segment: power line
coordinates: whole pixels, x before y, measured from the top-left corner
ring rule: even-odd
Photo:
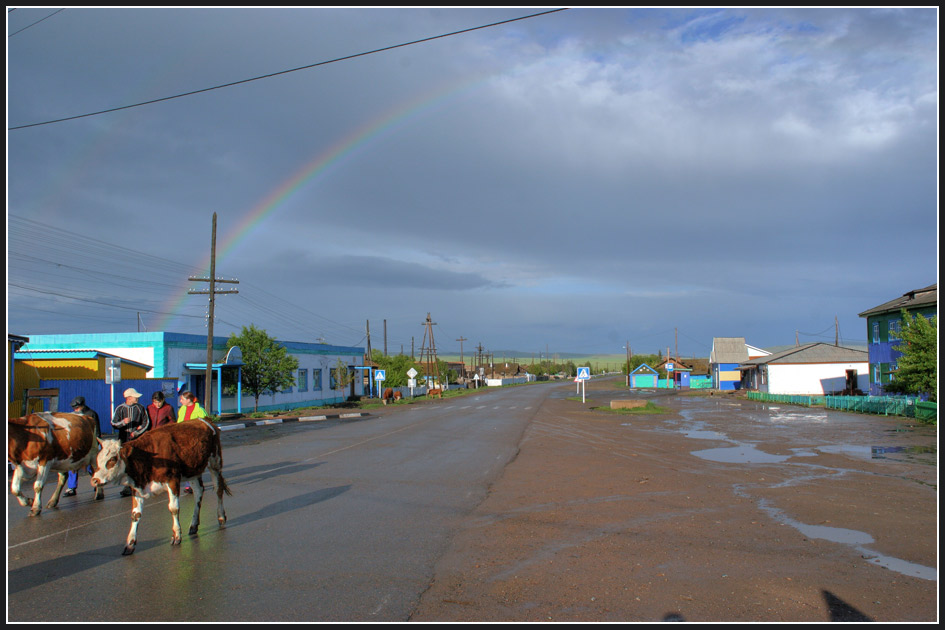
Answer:
[[[45,20],[50,18],[59,13],[65,10],[65,8],[61,8],[53,13],[39,20],[8,35],[8,39],[21,32],[26,30],[31,27]]]
[[[88,117],[134,108],[239,85],[330,64],[397,49],[404,47],[471,32],[567,10],[567,7],[552,10],[470,28],[367,51],[307,65],[201,89],[133,104],[47,121],[9,127],[8,131],[58,123]]]
[[[192,266],[102,241],[24,217],[8,215],[8,252],[10,267],[7,286],[32,292],[58,296],[84,303],[108,306],[160,315],[177,315],[184,318],[205,319],[206,315],[195,315],[151,307],[151,303],[166,304],[168,293],[161,288],[179,289],[178,277],[194,270]],[[261,314],[303,334],[328,335],[345,339],[363,336],[360,329],[327,318],[244,281],[240,299],[229,302],[227,306],[250,321]],[[133,288],[136,296],[135,306],[121,306],[115,303],[82,296],[93,292],[102,299],[107,292],[103,286],[113,289],[120,287]],[[20,242],[43,243],[43,258],[35,256],[36,248],[25,250],[16,244]],[[239,330],[239,326],[215,317],[216,321]],[[154,295],[154,299],[141,299],[142,294]],[[111,299],[127,302],[126,296]],[[125,275],[112,273],[117,269],[123,271]],[[205,306],[195,302],[192,306],[196,308]]]

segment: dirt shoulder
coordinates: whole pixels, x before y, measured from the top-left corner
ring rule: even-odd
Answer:
[[[937,554],[937,465],[850,455],[839,449],[817,449],[818,444],[847,442],[846,432],[863,439],[858,448],[880,439],[897,420],[856,417],[861,423],[772,421],[757,417],[757,404],[732,402],[732,409],[675,396],[655,401],[670,408],[667,414],[631,417],[587,410],[593,404],[608,404],[614,383],[589,388],[589,405],[552,396],[544,403],[523,438],[518,455],[463,528],[437,566],[434,581],[420,601],[411,621],[796,621],[932,621],[937,619],[937,580],[911,576],[876,563],[878,557],[935,571]],[[710,461],[693,455],[697,449],[730,446],[735,442],[791,457],[776,463],[736,464]],[[724,430],[718,440],[690,437],[679,431],[689,425],[704,432]],[[904,430],[890,440],[928,442],[928,434],[910,437]],[[834,433],[829,439],[811,432]]]

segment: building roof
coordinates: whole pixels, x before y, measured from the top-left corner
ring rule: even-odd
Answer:
[[[866,351],[829,344],[821,342],[816,342],[795,347],[769,355],[741,362],[740,365],[748,367],[775,363],[781,364],[853,363],[868,362],[869,353]]]
[[[692,371],[692,368],[687,365],[677,358],[668,357],[656,366],[664,368],[668,364],[673,364],[674,371]]]
[[[84,349],[80,350],[20,350],[13,355],[16,360],[60,360],[97,359],[101,357],[106,358],[119,358],[121,362],[141,367],[150,370],[153,366],[135,361],[126,358],[92,349]]]
[[[747,346],[744,337],[726,338],[720,338],[718,337],[713,339],[713,345],[709,360],[711,364],[736,363],[741,363],[748,360],[748,355]]]
[[[634,374],[638,372],[647,372],[653,374],[659,373],[653,368],[642,362],[638,367],[631,371],[631,374]]]
[[[30,337],[30,347],[38,349],[53,349],[66,350],[102,347],[106,348],[125,347],[154,347],[163,344],[179,347],[206,347],[207,335],[166,332],[130,332],[128,333],[101,333],[46,335],[34,335]],[[341,354],[364,355],[364,347],[338,346],[321,343],[276,340],[289,351],[319,354]],[[225,347],[228,342],[228,337],[213,336],[214,349]]]
[[[895,299],[860,313],[859,316],[864,317],[890,312],[897,312],[904,308],[908,309],[935,306],[937,307],[937,284],[933,284],[927,287],[910,291]]]

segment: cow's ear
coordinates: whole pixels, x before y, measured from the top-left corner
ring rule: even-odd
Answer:
[[[102,439],[98,437],[96,437],[96,439],[100,447],[104,447],[104,443]]]

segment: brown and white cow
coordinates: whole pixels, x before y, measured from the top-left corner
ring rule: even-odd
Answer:
[[[442,398],[442,390],[438,388],[434,388],[436,389],[431,389],[427,391],[427,396],[431,398],[433,397]]]
[[[42,507],[42,493],[50,471],[58,472],[58,485],[46,508],[57,507],[69,471],[80,471],[95,462],[98,446],[96,439],[98,430],[96,421],[88,416],[70,413],[58,413],[40,412],[18,418],[8,419],[8,460],[15,468],[11,482],[11,492],[22,506],[31,506],[30,516],[40,515]],[[31,501],[22,493],[21,486],[24,480],[32,479],[35,475],[34,497]],[[103,489],[97,488],[95,494],[96,499],[104,498]]]
[[[382,398],[383,405],[387,405],[389,401],[393,400],[394,394],[394,390],[391,388],[387,388],[383,391]]]
[[[97,469],[92,479],[92,486],[99,487],[109,482],[132,487],[132,523],[122,555],[130,555],[135,551],[137,527],[142,517],[142,499],[165,490],[169,493],[168,508],[172,516],[172,545],[181,544],[181,529],[179,519],[179,500],[182,481],[189,481],[193,487],[195,504],[189,534],[196,535],[199,525],[199,516],[204,489],[201,474],[209,468],[216,489],[218,522],[221,528],[225,526],[226,518],[223,502],[223,493],[231,494],[222,474],[222,452],[220,440],[221,430],[204,419],[194,419],[182,422],[159,426],[122,445],[116,440],[101,441]]]
[[[395,402],[403,399],[403,395],[401,391],[398,390],[393,393],[393,399]]]

